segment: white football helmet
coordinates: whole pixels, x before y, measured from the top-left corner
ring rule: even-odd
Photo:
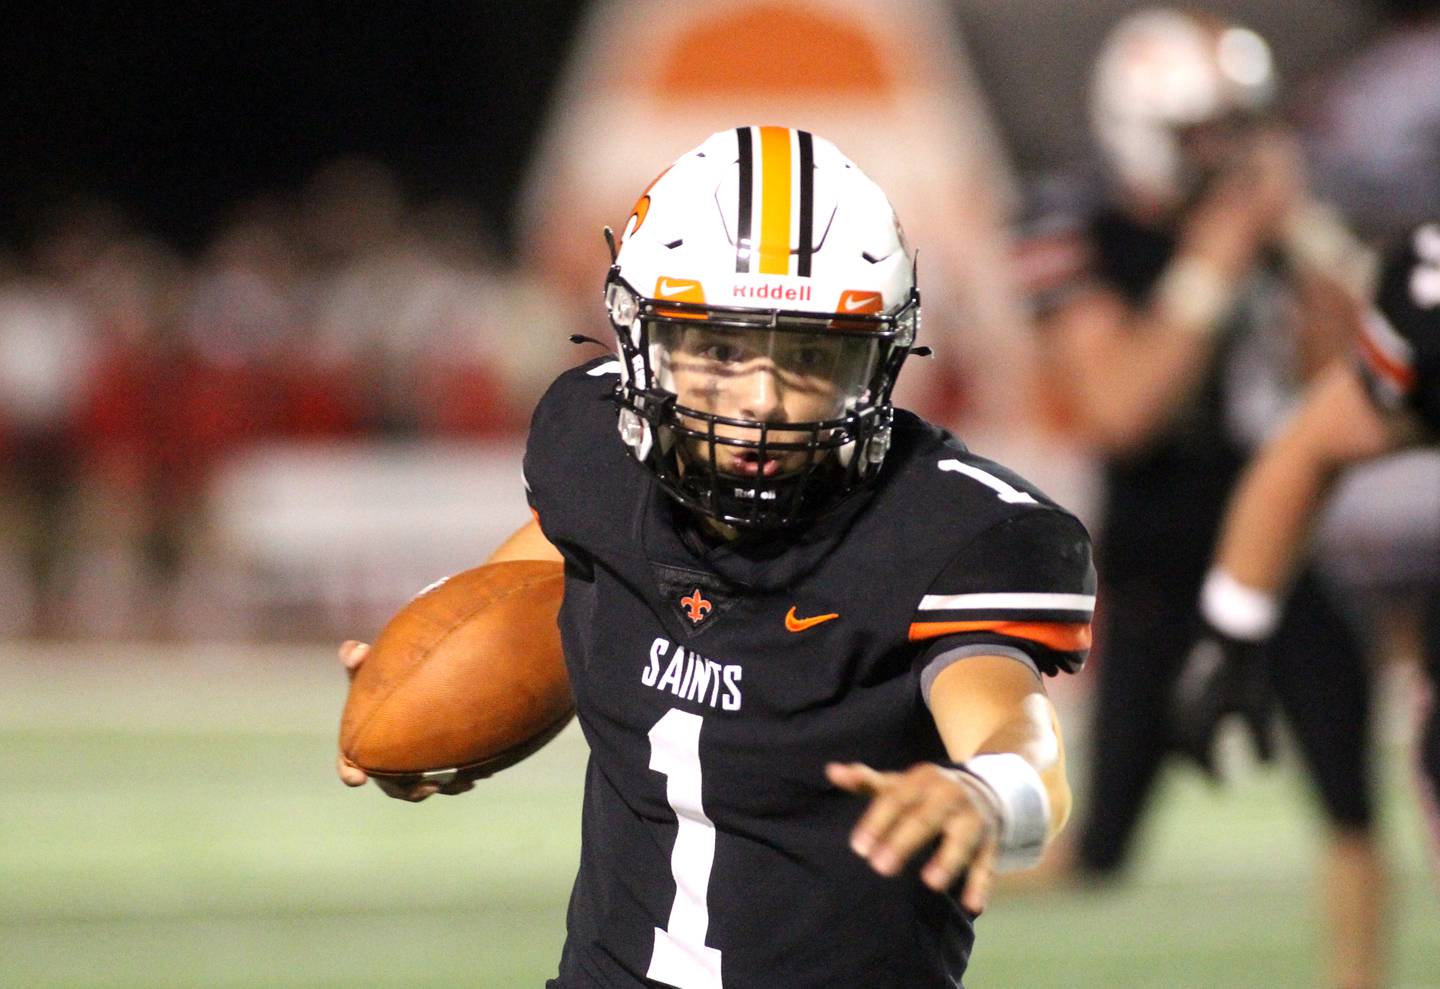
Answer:
[[[606,303],[621,355],[619,430],[628,448],[679,502],[734,526],[764,528],[787,526],[813,518],[876,476],[888,450],[894,380],[913,343],[920,319],[914,262],[886,194],[830,142],[794,128],[748,126],[716,133],[661,174],[641,196],[628,220],[606,284]],[[729,408],[719,397],[737,380],[758,370],[777,388],[806,387],[808,418],[795,422],[792,413],[751,414],[743,401]]]
[[[1270,106],[1275,95],[1275,74],[1270,49],[1264,39],[1249,29],[1208,16],[1167,9],[1145,9],[1121,20],[1109,33],[1098,57],[1089,94],[1093,131],[1112,171],[1127,189],[1164,204],[1175,205],[1193,194],[1204,175],[1183,152],[1180,135],[1185,128],[1212,123],[1255,123]]]

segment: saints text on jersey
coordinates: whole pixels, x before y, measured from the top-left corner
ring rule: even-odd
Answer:
[[[690,700],[727,711],[739,711],[742,700],[740,687],[743,671],[739,664],[721,664],[658,636],[651,645],[647,663],[640,676],[644,685],[668,692],[681,699]]]

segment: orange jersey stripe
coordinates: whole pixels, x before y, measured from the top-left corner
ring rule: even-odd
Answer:
[[[1412,369],[1395,360],[1386,353],[1369,337],[1368,332],[1361,331],[1359,340],[1363,354],[1367,362],[1375,372],[1403,393],[1408,393],[1414,388],[1415,374]]]
[[[761,158],[761,214],[759,252],[760,263],[759,270],[762,274],[788,274],[790,251],[791,213],[791,132],[788,128],[767,126],[760,128]]]
[[[993,631],[1003,635],[1030,640],[1057,651],[1074,652],[1089,650],[1091,643],[1091,627],[1089,623],[1039,622],[1015,622],[991,620],[949,622],[923,622],[910,624],[909,641],[918,641],[953,634],[978,631]]]

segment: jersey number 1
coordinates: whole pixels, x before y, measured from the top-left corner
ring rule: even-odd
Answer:
[[[654,930],[654,947],[646,977],[683,989],[721,989],[721,951],[704,945],[709,921],[706,898],[715,852],[716,829],[703,810],[699,742],[703,717],[672,708],[648,732],[651,747],[650,768],[666,777],[667,802],[677,818],[678,831],[670,862],[676,891],[667,926]]]

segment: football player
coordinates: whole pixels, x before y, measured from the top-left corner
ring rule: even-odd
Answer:
[[[1369,311],[1353,359],[1337,361],[1311,389],[1284,431],[1261,450],[1239,485],[1225,518],[1215,562],[1203,585],[1199,606],[1210,631],[1193,652],[1177,689],[1175,717],[1178,735],[1187,753],[1213,772],[1213,743],[1219,722],[1236,713],[1255,731],[1264,731],[1268,721],[1268,687],[1271,674],[1261,648],[1275,629],[1279,608],[1302,556],[1310,526],[1346,467],[1420,444],[1440,445],[1440,221],[1419,225],[1391,249],[1381,270],[1373,308]],[[1423,794],[1440,856],[1440,708],[1434,696],[1440,689],[1440,593],[1433,594],[1425,659],[1431,683],[1430,709],[1420,736]],[[1440,490],[1414,493],[1440,507]]]
[[[831,143],[799,129],[747,126],[715,134],[660,175],[633,208],[604,290],[619,352],[562,374],[535,410],[523,468],[535,517],[495,557],[564,560],[567,585],[559,618],[579,722],[589,744],[580,856],[556,987],[959,986],[993,871],[1033,864],[1069,814],[1062,736],[1041,676],[1079,670],[1087,653],[1095,587],[1087,533],[1078,521],[1017,475],[969,451],[957,438],[890,404],[891,391],[920,327],[914,261],[885,194]],[[365,646],[346,644],[347,666],[363,662]],[[399,794],[423,799],[433,786]]]
[[[1268,45],[1254,31],[1213,17],[1146,8],[1116,24],[1097,59],[1091,90],[1093,129],[1106,169],[1085,201],[1051,212],[1020,258],[1047,260],[1029,279],[1044,353],[1073,429],[1099,453],[1105,483],[1096,554],[1106,603],[1097,631],[1100,655],[1084,816],[1069,843],[1050,860],[1056,872],[1100,882],[1120,875],[1170,746],[1168,700],[1192,639],[1191,617],[1227,497],[1252,447],[1277,425],[1303,380],[1340,351],[1360,312],[1349,292],[1357,271],[1350,240],[1309,194],[1293,140],[1272,118],[1276,81]],[[1308,570],[1298,581],[1275,652],[1282,663],[1327,678],[1324,691],[1290,679],[1279,700],[1299,740],[1330,825],[1324,900],[1347,905],[1331,933],[1336,985],[1366,985],[1377,948],[1362,917],[1379,918],[1373,898],[1381,868],[1373,836],[1367,747],[1368,683],[1356,633],[1332,587]]]

